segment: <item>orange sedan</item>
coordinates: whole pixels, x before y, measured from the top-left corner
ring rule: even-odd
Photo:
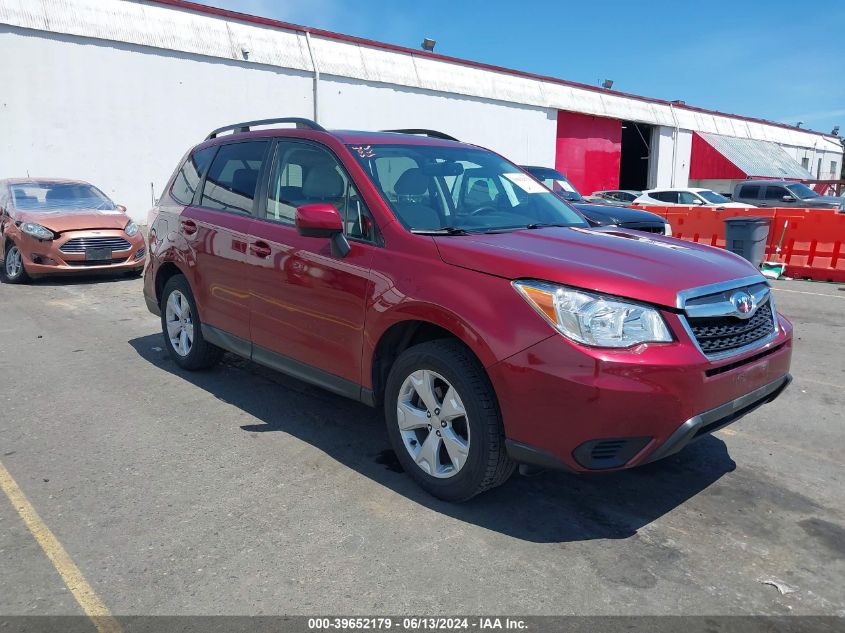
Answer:
[[[93,185],[81,181],[50,179],[21,179],[0,180],[0,251],[3,279],[10,283],[21,283],[32,277],[63,273],[122,272],[139,275],[143,270],[146,259],[145,241],[137,226],[127,215],[125,207],[117,205]]]

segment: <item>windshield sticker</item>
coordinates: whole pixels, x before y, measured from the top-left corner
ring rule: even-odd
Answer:
[[[502,175],[515,185],[527,193],[531,194],[540,193],[549,193],[549,190],[543,185],[536,181],[526,174],[522,173],[505,173]]]
[[[372,149],[371,145],[365,145],[361,146],[352,146],[351,148],[358,153],[361,158],[371,158],[375,157],[376,153]]]
[[[572,193],[576,193],[576,191],[569,182],[562,180],[555,180],[555,183],[562,189],[567,192]]]

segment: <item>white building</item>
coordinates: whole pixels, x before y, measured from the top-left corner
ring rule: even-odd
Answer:
[[[519,163],[558,166],[586,193],[603,188],[627,188],[716,183],[722,187],[743,176],[838,178],[844,152],[839,138],[781,124],[720,113],[442,56],[173,0],[0,0],[0,176],[60,176],[89,180],[129,207],[132,216],[141,220],[183,153],[212,129],[231,122],[282,116],[314,117],[326,128],[351,129],[432,128],[500,152]],[[762,173],[748,173],[752,155],[778,154]]]

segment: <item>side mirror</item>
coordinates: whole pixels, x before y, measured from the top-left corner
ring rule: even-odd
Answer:
[[[784,195],[781,199],[785,202],[793,202],[795,201],[795,197],[791,195]]]
[[[295,225],[299,234],[305,237],[321,237],[330,238],[332,255],[338,257],[344,257],[350,252],[350,246],[343,233],[343,220],[334,205],[327,203],[315,203],[301,206],[296,209],[295,216]]]
[[[117,204],[116,207],[117,210],[122,213],[126,213],[127,209],[127,207],[126,206],[121,204]]]

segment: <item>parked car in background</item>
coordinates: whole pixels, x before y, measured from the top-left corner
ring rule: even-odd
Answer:
[[[370,405],[383,407],[390,442],[405,472],[432,495],[451,501],[464,500],[507,481],[518,461],[590,473],[632,467],[665,457],[777,397],[789,384],[793,326],[775,311],[766,280],[749,262],[722,249],[621,229],[591,229],[579,213],[524,171],[497,153],[437,136],[329,130],[304,119],[278,119],[223,127],[189,150],[169,180],[158,206],[150,211],[150,262],[143,281],[146,304],[161,320],[164,344],[177,366],[191,370],[211,367],[226,350]],[[298,129],[265,127],[295,123]]]
[[[752,180],[736,184],[733,195],[733,200],[747,203],[762,207],[792,207],[834,209],[845,213],[845,197],[837,196],[822,196],[803,183],[783,180]]]
[[[121,272],[140,275],[146,262],[145,241],[136,224],[127,216],[125,208],[112,202],[106,194],[87,182],[72,180],[19,178],[0,180],[0,255],[3,263],[2,270],[5,281],[12,283],[24,282],[30,277],[68,273]]]
[[[634,209],[626,206],[621,203],[614,204],[608,200],[600,204],[594,204],[584,199],[571,183],[557,170],[550,168],[534,166],[521,166],[562,199],[570,203],[587,219],[591,226],[597,227],[616,226],[653,233],[671,235],[671,227],[667,221],[659,215],[638,209]]]
[[[753,208],[754,205],[737,202],[708,189],[698,188],[669,188],[667,189],[659,189],[647,190],[634,200],[634,204],[646,206],[700,206],[713,207],[718,209],[731,208]]]
[[[632,190],[607,190],[603,191],[594,191],[589,198],[596,198],[614,203],[630,204],[638,197],[642,195],[642,191]]]

